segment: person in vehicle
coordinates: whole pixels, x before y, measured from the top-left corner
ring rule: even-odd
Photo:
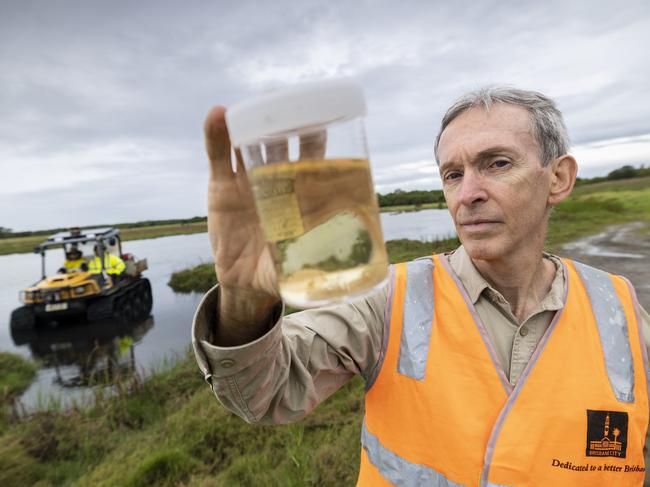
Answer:
[[[77,272],[84,269],[86,265],[86,260],[83,256],[82,252],[76,247],[72,247],[65,253],[66,257],[63,265],[58,272],[63,274],[71,272]]]
[[[102,274],[102,261],[100,256],[103,252],[104,265],[103,268],[112,279],[114,283],[121,278],[125,270],[126,266],[123,260],[119,257],[106,251],[100,252],[99,245],[94,245],[94,257],[88,261],[88,270],[93,274]]]

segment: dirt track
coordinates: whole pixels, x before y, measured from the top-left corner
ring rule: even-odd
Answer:
[[[602,233],[578,240],[562,247],[560,254],[565,256],[628,278],[635,287],[640,303],[646,310],[650,310],[650,222],[637,222],[609,227]]]

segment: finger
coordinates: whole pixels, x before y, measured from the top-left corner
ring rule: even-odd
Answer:
[[[327,134],[326,130],[321,130],[305,134],[300,136],[300,142],[299,159],[320,159],[324,158],[326,150]]]
[[[288,141],[285,139],[281,139],[271,142],[265,143],[266,151],[266,157],[267,163],[287,161],[289,160],[288,149]]]
[[[204,126],[206,151],[210,162],[211,177],[218,179],[234,177],[231,164],[231,146],[228,132],[225,121],[225,107],[219,106],[214,106],[208,114]]]

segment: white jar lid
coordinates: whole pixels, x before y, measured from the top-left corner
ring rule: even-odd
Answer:
[[[305,127],[314,126],[365,115],[366,111],[365,101],[360,83],[353,79],[345,78],[300,84],[281,89],[236,105],[226,111],[225,117],[232,143],[237,146],[252,142],[262,137],[296,130]]]

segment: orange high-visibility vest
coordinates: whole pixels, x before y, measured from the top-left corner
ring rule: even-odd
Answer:
[[[647,356],[639,330],[638,307],[632,286],[624,279],[576,262],[563,261],[567,281],[564,307],[558,311],[515,387],[510,385],[492,347],[485,328],[459,280],[444,257],[437,256],[394,266],[387,344],[375,375],[369,379],[362,435],[361,463],[358,486],[402,485],[407,486],[642,486],[645,468],[643,450],[648,422]]]

